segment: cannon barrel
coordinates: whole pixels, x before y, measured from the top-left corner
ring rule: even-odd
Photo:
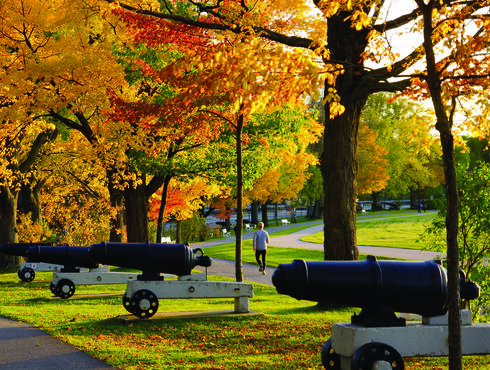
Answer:
[[[211,258],[204,255],[201,249],[192,249],[184,244],[135,243],[102,243],[91,245],[90,255],[93,259],[105,264],[142,270],[144,272],[148,271],[178,275],[178,276],[189,275],[194,267],[199,266],[207,267],[211,265]]]
[[[7,255],[25,257],[26,255],[27,250],[31,247],[36,246],[52,246],[52,243],[8,243],[0,246],[0,252]]]
[[[67,267],[72,267],[95,268],[99,266],[99,264],[89,256],[89,251],[90,247],[74,246],[35,246],[27,249],[26,255],[29,259],[41,262],[63,265]]]
[[[387,307],[396,312],[419,314],[426,317],[441,315],[447,313],[447,279],[446,270],[441,266],[440,261],[407,262],[403,261],[377,261],[374,256],[369,256],[366,261],[320,261],[306,262],[302,260],[296,260],[288,264],[281,264],[273,274],[272,281],[278,293],[289,295],[300,300],[308,300],[317,302],[338,304],[369,309],[383,307]],[[475,299],[479,294],[479,287],[473,283],[460,281],[461,299]]]

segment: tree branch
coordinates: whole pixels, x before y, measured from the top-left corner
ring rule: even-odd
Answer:
[[[46,143],[55,140],[58,134],[58,129],[56,128],[52,130],[47,130],[42,132],[38,135],[34,141],[26,159],[19,165],[19,170],[24,173],[28,171],[31,167],[35,161],[38,155],[41,151]]]
[[[421,15],[421,11],[417,8],[411,12],[401,16],[395,19],[379,24],[373,26],[372,28],[381,33],[398,28],[411,22],[416,19]]]
[[[117,3],[124,9],[134,13],[150,16],[157,18],[178,22],[187,25],[209,30],[224,31],[228,31],[237,34],[249,35],[254,34],[260,37],[292,47],[298,47],[313,50],[317,48],[313,40],[306,38],[294,36],[289,36],[261,27],[255,26],[244,28],[232,23],[233,21],[228,25],[223,23],[204,22],[187,17],[174,14],[168,14],[151,10],[139,9],[124,3],[119,3],[114,0],[105,0],[109,3]],[[211,12],[207,7],[200,8],[205,12],[225,21],[223,17],[215,12]]]

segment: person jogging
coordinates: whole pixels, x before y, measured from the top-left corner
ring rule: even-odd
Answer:
[[[265,276],[266,272],[266,263],[267,245],[270,243],[268,231],[263,230],[264,226],[264,222],[258,222],[258,230],[254,233],[253,240],[253,249],[255,252],[255,256],[256,260],[259,265],[259,269]]]

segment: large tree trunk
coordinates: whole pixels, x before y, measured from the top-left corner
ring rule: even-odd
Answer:
[[[144,242],[149,241],[148,209],[149,205],[147,199],[145,181],[139,184],[134,187],[130,186],[124,190],[124,196],[126,216],[127,234],[127,242]]]
[[[260,204],[259,202],[255,201],[253,201],[251,205],[251,223],[257,225],[259,221],[258,212]]]
[[[176,244],[180,244],[181,242],[182,228],[182,224],[181,220],[176,220]]]
[[[122,242],[123,240],[124,219],[123,206],[123,195],[121,191],[113,189],[111,186],[108,186],[109,192],[110,204],[112,208],[116,210],[115,216],[111,215],[110,220],[110,237],[109,235],[110,242]]]
[[[110,205],[115,211],[114,215],[111,211],[110,224],[110,237],[109,235],[110,242],[122,242],[124,235],[124,214],[123,193],[121,190],[117,189],[113,181],[114,171],[110,170],[106,170],[107,174],[108,184],[107,186],[109,195]]]
[[[41,211],[40,192],[42,187],[42,183],[31,180],[31,184],[23,184],[21,187],[18,198],[17,207],[19,211],[24,214],[31,213],[31,219],[33,223],[38,223],[41,218]]]
[[[8,187],[2,186],[0,188],[0,244],[10,243],[14,243],[18,241],[17,236],[16,224],[17,202],[18,194],[12,192]],[[15,266],[19,265],[19,257],[14,256],[10,256],[0,253],[0,267]]]
[[[268,211],[268,203],[266,202],[262,204],[261,205],[262,222],[264,223],[264,227],[268,227],[269,226]]]
[[[372,202],[371,206],[371,210],[374,211],[380,210],[382,209],[381,204],[381,200],[380,202],[381,197],[380,196],[380,192],[372,192],[371,195]]]
[[[417,209],[417,195],[416,190],[415,190],[411,188],[409,191],[410,203],[410,209]]]
[[[345,102],[345,113],[332,119],[326,119],[325,132],[324,138],[325,142],[324,150],[322,154],[321,167],[324,183],[324,260],[358,260],[358,253],[356,235],[356,212],[357,184],[357,137],[360,115],[364,102]]]
[[[331,118],[331,108],[329,101],[325,102],[325,121],[324,146],[321,161],[321,168],[324,185],[324,259],[329,260],[356,260],[358,256],[358,250],[356,244],[356,214],[357,180],[358,165],[357,160],[357,144],[359,123],[362,110],[370,93],[370,83],[362,82],[362,74],[357,72],[355,65],[362,69],[362,54],[365,50],[367,43],[367,30],[357,31],[350,23],[351,12],[342,12],[328,19],[328,44],[331,52],[330,59],[342,61],[351,68],[346,68],[336,79],[334,87],[325,82],[325,95],[331,93],[329,89],[334,88],[340,98],[340,102],[345,108],[343,113]]]
[[[149,226],[148,222],[149,200],[152,194],[154,194],[164,183],[164,176],[154,176],[148,184],[146,184],[146,175],[140,175],[138,184],[132,183],[123,191],[124,196],[127,232],[127,242],[144,242],[149,241]]]
[[[319,199],[314,201],[314,204],[308,207],[309,209],[310,215],[309,213],[308,218],[313,219],[318,219],[323,218],[323,200],[321,199]]]

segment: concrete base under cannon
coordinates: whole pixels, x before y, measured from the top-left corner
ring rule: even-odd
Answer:
[[[346,323],[333,324],[332,329],[332,337],[324,346],[322,354],[322,361],[326,369],[368,369],[375,368],[385,369],[398,368],[403,361],[401,357],[430,356],[448,356],[448,335],[447,314],[442,316],[423,318],[421,322],[408,322],[406,326],[400,327],[367,327]],[[472,323],[470,310],[462,310],[462,345],[463,355],[490,354],[490,324],[482,323]]]
[[[249,313],[249,298],[253,297],[253,285],[249,283],[237,282],[211,281],[206,281],[206,273],[199,273],[197,274],[179,276],[177,280],[151,281],[135,280],[137,281],[128,281],[127,288],[123,298],[123,304],[127,311],[140,318],[148,318],[152,316],[157,312],[159,304],[157,299],[221,298],[234,298],[235,305],[234,313]]]

